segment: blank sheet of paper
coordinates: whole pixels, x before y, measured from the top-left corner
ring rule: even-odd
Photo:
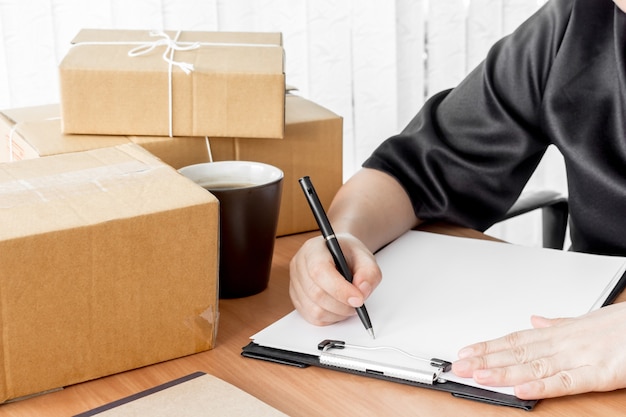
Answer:
[[[359,346],[393,346],[416,356],[454,361],[460,348],[472,343],[487,340],[530,327],[530,316],[534,314],[549,317],[565,317],[578,316],[601,306],[626,269],[626,258],[592,255],[435,234],[411,230],[376,254],[383,276],[383,281],[366,302],[376,336],[372,341],[357,316],[329,326],[320,327],[309,324],[295,311],[253,336],[254,342],[262,346],[315,355],[319,355],[316,344],[325,339],[335,339]],[[459,378],[447,372],[443,378],[475,386],[480,386],[471,380]],[[382,353],[378,351],[367,352],[371,360],[380,361]],[[505,387],[491,390],[511,394],[513,389]],[[411,366],[409,358],[406,363],[401,365]]]

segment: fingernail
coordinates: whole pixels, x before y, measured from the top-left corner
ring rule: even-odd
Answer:
[[[348,304],[355,308],[357,307],[361,307],[363,304],[363,300],[357,297],[350,297],[348,300]]]
[[[534,399],[541,398],[540,386],[537,381],[533,381],[515,387],[514,391],[516,396],[521,399],[525,399],[529,400]]]
[[[484,369],[482,370],[475,370],[473,376],[476,381],[481,381],[486,382],[484,381],[489,380],[492,375],[492,374],[491,370]]]
[[[462,349],[458,352],[458,356],[461,360],[462,359],[468,358],[474,356],[474,352],[472,348],[471,347],[467,347]]]
[[[364,281],[359,284],[358,287],[362,294],[363,294],[364,298],[368,298],[372,291],[372,289],[371,285],[367,282]]]
[[[470,371],[470,363],[467,361],[462,360],[455,362],[453,365],[453,370],[457,375],[462,376],[467,376],[468,371]]]

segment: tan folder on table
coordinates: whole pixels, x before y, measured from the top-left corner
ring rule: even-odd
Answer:
[[[105,417],[176,417],[180,416],[193,417],[217,416],[240,417],[284,417],[285,415],[255,397],[216,377],[201,372],[197,372],[153,388],[80,414],[74,417],[86,417],[90,416]]]

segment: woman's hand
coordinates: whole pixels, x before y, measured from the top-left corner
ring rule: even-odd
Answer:
[[[322,237],[311,239],[304,244],[290,262],[290,296],[295,307],[306,320],[317,325],[325,325],[340,321],[355,314],[355,308],[363,305],[364,301],[381,281],[381,273],[372,253],[418,224],[411,202],[403,187],[392,177],[380,171],[362,168],[339,189],[328,210],[328,215],[347,262],[353,274],[352,284],[345,280],[336,269],[332,256]]]
[[[471,377],[478,383],[489,386],[514,386],[516,396],[522,399],[539,399],[595,391],[608,391],[626,387],[626,303],[618,303],[589,313],[578,318],[554,319],[533,316],[531,320],[534,329],[516,332],[501,338],[468,346],[459,352],[459,360],[453,364],[452,371],[460,377]]]
[[[361,306],[381,280],[381,272],[372,254],[363,243],[351,235],[338,233],[337,237],[347,262],[353,273],[353,283],[349,283],[337,270],[330,252],[321,236],[307,241],[296,254],[290,263],[290,296],[295,307],[306,320],[316,325],[326,325],[343,320],[355,314],[355,308]]]

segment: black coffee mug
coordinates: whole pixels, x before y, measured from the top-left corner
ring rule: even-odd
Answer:
[[[179,172],[209,191],[219,200],[220,208],[219,292],[220,298],[235,298],[253,295],[266,289],[269,281],[282,192],[283,171],[278,168],[264,163],[245,161],[220,161],[193,165],[181,168]]]

